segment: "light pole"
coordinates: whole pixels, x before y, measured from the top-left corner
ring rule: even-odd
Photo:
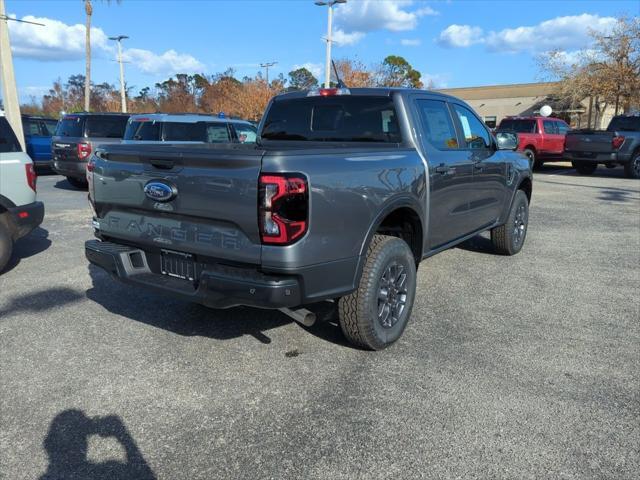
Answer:
[[[261,68],[265,68],[266,72],[266,83],[268,87],[269,85],[269,68],[277,64],[279,62],[274,62],[276,61],[272,62],[262,63],[260,65]]]
[[[122,113],[127,113],[126,93],[125,89],[124,74],[124,69],[123,65],[122,54],[121,41],[130,37],[123,35],[118,35],[120,36],[109,37],[109,39],[117,42],[118,48],[118,60],[120,72],[120,82],[121,104],[121,109]]]
[[[331,55],[332,33],[332,17],[333,5],[338,4],[343,4],[347,2],[347,0],[331,0],[327,1],[316,1],[315,5],[328,7],[328,26],[326,44],[326,54],[325,77],[324,87],[329,89],[330,85],[331,65]]]

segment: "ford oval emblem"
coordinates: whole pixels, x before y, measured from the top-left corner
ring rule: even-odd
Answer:
[[[176,187],[162,181],[149,181],[144,187],[144,192],[147,197],[155,201],[160,202],[167,202],[175,198],[178,192]]]

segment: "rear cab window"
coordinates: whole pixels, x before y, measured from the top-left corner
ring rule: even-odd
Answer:
[[[18,152],[22,151],[21,147],[11,127],[5,117],[0,117],[0,153],[5,153]]]
[[[86,123],[86,133],[87,137],[106,138],[123,138],[129,117],[122,115],[88,115]]]
[[[57,126],[56,130],[55,135],[61,137],[83,137],[85,118],[84,116],[79,116],[66,116],[61,119]]]
[[[326,97],[299,97],[274,101],[268,112],[262,128],[261,139],[269,141],[307,141],[400,143],[402,140],[393,99],[389,97],[339,95]]]
[[[535,120],[515,119],[505,119],[500,122],[499,128],[501,130],[508,130],[513,131],[517,133],[537,133],[537,124]]]
[[[606,131],[614,132],[612,131],[640,131],[640,116],[629,116],[625,117],[619,116],[612,119]]]

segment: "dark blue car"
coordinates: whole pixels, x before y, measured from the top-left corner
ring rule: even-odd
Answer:
[[[22,120],[27,152],[37,167],[50,167],[52,158],[51,149],[51,137],[55,132],[58,121],[54,119],[50,118],[35,116],[23,115]]]

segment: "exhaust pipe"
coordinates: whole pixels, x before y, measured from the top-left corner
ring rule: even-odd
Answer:
[[[278,310],[287,315],[297,322],[307,327],[313,326],[316,320],[316,315],[312,312],[304,308],[301,308],[293,310],[285,307]]]

